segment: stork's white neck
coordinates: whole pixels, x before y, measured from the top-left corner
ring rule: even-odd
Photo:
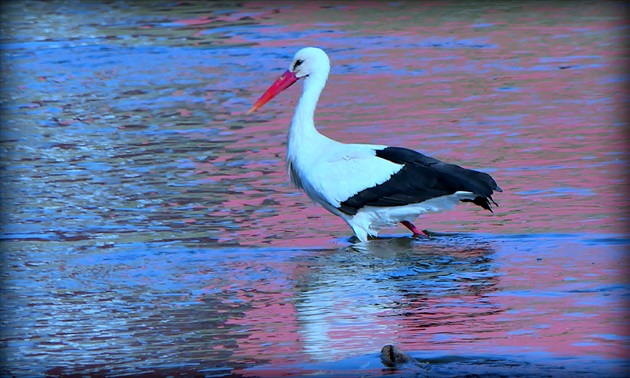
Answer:
[[[316,130],[314,122],[314,115],[318,100],[323,89],[324,89],[329,72],[323,72],[319,74],[315,73],[310,75],[304,79],[303,91],[295,111],[289,131],[288,140],[288,149],[287,160],[294,161],[300,153],[304,153],[308,150],[318,147],[320,143],[327,139]]]

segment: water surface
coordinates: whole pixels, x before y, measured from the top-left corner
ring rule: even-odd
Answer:
[[[2,374],[19,376],[76,374],[217,376],[340,375],[461,376],[469,373],[508,376],[628,376],[628,193],[627,166],[628,63],[626,6],[621,3],[548,5],[536,2],[470,5],[434,3],[281,3],[245,2],[240,5],[182,3],[148,6],[142,2],[82,3],[60,1],[11,3],[2,14],[2,338]],[[500,205],[494,214],[464,205],[452,212],[424,217],[417,225],[434,233],[430,240],[411,240],[405,228],[385,230],[383,238],[360,248],[349,244],[350,228],[289,185],[284,162],[287,128],[301,88],[298,84],[251,116],[244,114],[259,95],[285,70],[296,50],[307,45],[323,47],[332,57],[332,75],[317,109],[319,131],[340,141],[403,145],[447,161],[490,172],[505,191],[495,196]],[[424,364],[420,369],[391,370],[380,363],[379,350],[394,343]]]

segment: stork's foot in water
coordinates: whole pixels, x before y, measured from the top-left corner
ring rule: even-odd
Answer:
[[[413,237],[428,238],[428,234],[425,232],[419,229],[412,223],[408,221],[404,220],[399,223],[403,224],[406,227],[413,233]]]

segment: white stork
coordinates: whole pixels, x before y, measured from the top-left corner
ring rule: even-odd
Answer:
[[[493,190],[503,191],[489,174],[446,163],[406,148],[363,144],[346,144],[331,139],[319,133],[314,126],[314,114],[318,100],[329,76],[330,60],[326,53],[318,48],[306,47],[296,53],[289,68],[257,101],[247,113],[252,113],[300,79],[304,79],[303,91],[296,108],[288,134],[288,148],[286,158],[291,181],[305,192],[312,200],[346,221],[361,242],[377,236],[380,228],[401,223],[417,236],[427,236],[412,223],[423,213],[451,209],[459,202],[471,202],[491,212],[491,203],[497,205],[492,198]]]

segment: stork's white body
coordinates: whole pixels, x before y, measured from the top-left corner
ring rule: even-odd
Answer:
[[[292,183],[304,191],[312,201],[320,204],[329,211],[345,220],[353,230],[359,241],[367,241],[369,236],[376,237],[381,228],[393,226],[402,221],[414,222],[421,213],[449,210],[463,199],[474,199],[475,195],[471,192],[459,191],[453,194],[430,199],[423,202],[403,206],[387,207],[365,206],[352,216],[338,210],[341,203],[363,190],[384,183],[404,166],[376,157],[376,150],[381,150],[387,147],[382,145],[350,144],[341,143],[317,133],[314,127],[308,143],[302,144],[292,139],[291,135],[303,134],[296,130],[305,125],[294,121],[291,128],[288,146],[287,163]]]
[[[288,137],[287,163],[291,181],[305,192],[312,200],[346,221],[360,241],[367,241],[370,236],[376,236],[380,228],[395,225],[400,222],[413,222],[420,214],[430,211],[448,210],[461,201],[472,201],[481,196],[491,198],[492,189],[477,190],[485,193],[475,193],[471,190],[459,190],[457,185],[450,185],[450,181],[454,182],[463,178],[478,180],[489,178],[489,186],[501,191],[489,175],[445,163],[408,150],[392,148],[382,145],[346,144],[333,140],[319,133],[314,125],[314,114],[317,102],[327,80],[330,68],[328,56],[318,48],[304,48],[297,53],[287,74],[295,75],[294,80],[304,78],[303,92],[295,111]],[[393,186],[391,180],[403,180],[408,177],[420,177],[413,170],[414,166],[432,178],[450,175],[446,186],[438,182],[427,188],[435,195],[417,195],[425,189],[422,184],[401,182],[400,192]],[[461,189],[477,188],[477,182],[468,185],[462,184]],[[393,202],[396,206],[385,206],[379,197],[382,192],[385,203]],[[252,108],[254,110],[273,97],[276,93],[268,98]]]

